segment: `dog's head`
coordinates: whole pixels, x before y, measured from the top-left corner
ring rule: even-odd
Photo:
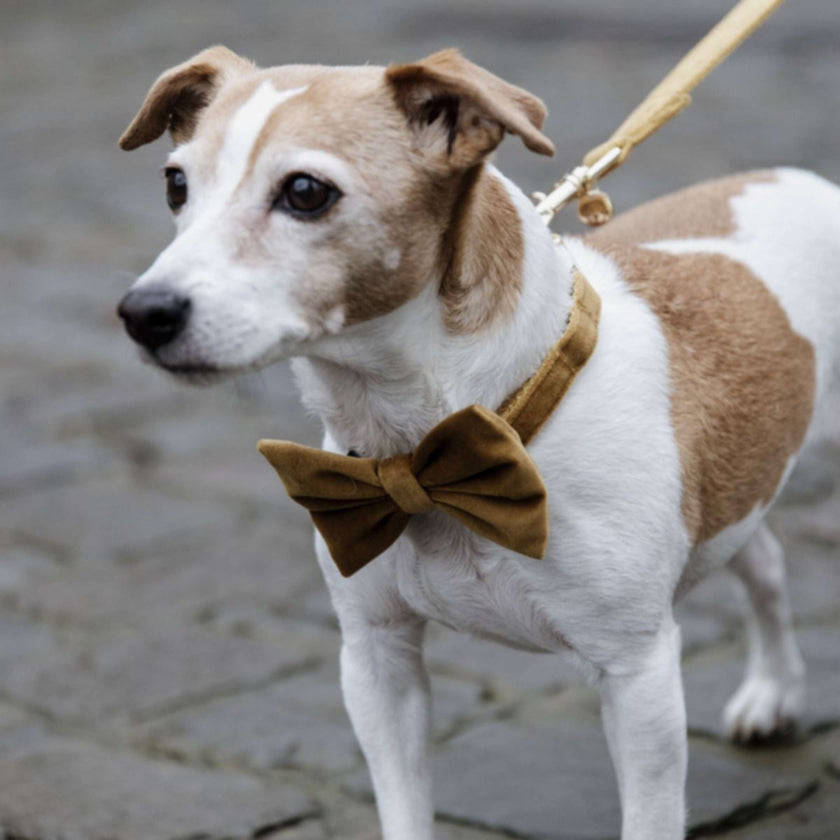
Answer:
[[[119,143],[127,151],[153,141],[168,130],[176,144],[165,166],[167,201],[175,217],[176,237],[121,301],[119,312],[129,332],[154,362],[174,373],[197,380],[265,365],[281,357],[302,353],[316,340],[392,312],[438,278],[447,258],[447,233],[466,183],[507,132],[519,135],[531,150],[551,155],[552,144],[539,130],[546,111],[539,100],[473,64],[451,49],[417,63],[387,67],[332,67],[294,65],[262,70],[223,47],[213,47],[163,74],[154,84]]]

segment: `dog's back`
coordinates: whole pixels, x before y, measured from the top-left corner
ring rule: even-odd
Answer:
[[[613,258],[628,286],[645,300],[659,318],[668,341],[674,426],[680,449],[685,490],[683,512],[696,546],[704,543],[773,502],[805,442],[824,435],[838,423],[832,410],[840,373],[840,189],[810,173],[788,168],[734,176],[688,188],[630,211],[585,239],[587,245]]]

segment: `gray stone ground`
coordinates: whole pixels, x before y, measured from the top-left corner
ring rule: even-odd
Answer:
[[[370,839],[378,835],[363,766],[341,707],[336,674],[338,635],[311,551],[306,517],[289,503],[253,445],[263,435],[314,443],[319,429],[301,413],[285,366],[218,390],[183,390],[140,364],[114,317],[114,303],[170,236],[160,179],[163,145],[124,156],[114,142],[158,71],[219,40],[262,62],[381,62],[413,58],[449,44],[545,97],[552,111],[546,128],[560,148],[556,161],[535,158],[511,141],[499,163],[528,189],[542,187],[602,138],[726,7],[729,0],[659,3],[648,0],[466,0],[462,2],[243,2],[5,2],[0,3],[0,258],[2,262],[0,324],[0,829],[9,840]],[[811,679],[810,715],[793,743],[751,751],[727,746],[719,732],[719,711],[742,671],[741,601],[723,577],[706,583],[681,607],[691,739],[690,803],[695,835],[772,840],[826,840],[840,837],[840,455],[828,451],[806,462],[773,519],[789,551],[793,594]],[[618,830],[617,798],[593,695],[549,658],[517,653],[432,628],[428,656],[435,688],[439,837],[451,840],[504,838],[615,838]],[[840,6],[833,0],[787,6],[770,25],[700,89],[693,108],[643,148],[610,185],[619,208],[702,178],[746,167],[786,163],[808,166],[840,181],[838,135]]]

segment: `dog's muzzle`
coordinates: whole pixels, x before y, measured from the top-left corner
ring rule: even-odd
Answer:
[[[191,307],[190,299],[182,296],[163,286],[151,286],[129,291],[118,305],[117,312],[131,338],[151,352],[170,342],[183,330],[188,320]]]

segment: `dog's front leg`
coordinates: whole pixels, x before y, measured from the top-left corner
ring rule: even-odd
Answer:
[[[433,840],[433,809],[428,751],[430,720],[430,684],[422,659],[423,622],[417,621],[373,625],[361,618],[343,623],[343,644],[341,656],[342,687],[346,706],[372,777],[384,840]]]
[[[622,805],[622,840],[683,840],[685,829],[684,793],[687,762],[687,739],[685,711],[680,669],[680,637],[679,630],[670,617],[654,642],[630,669],[614,673],[605,673],[600,683],[603,723],[617,775]]]

